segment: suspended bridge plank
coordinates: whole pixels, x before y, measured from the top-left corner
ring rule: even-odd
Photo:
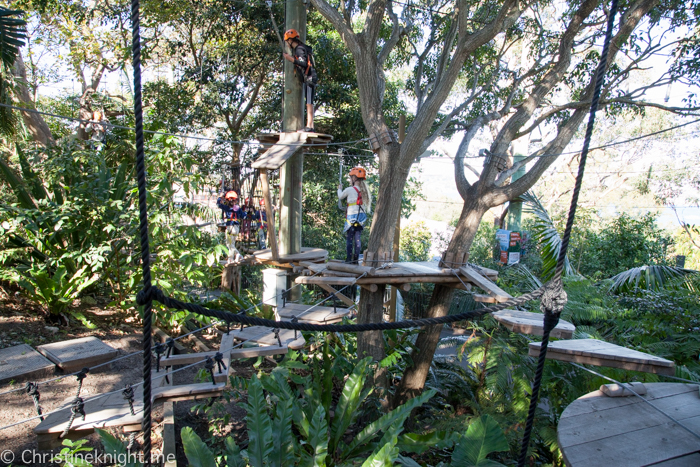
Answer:
[[[54,373],[55,365],[27,344],[22,344],[16,346],[0,349],[0,383],[12,381],[16,381],[20,379],[38,379],[48,377]]]
[[[557,428],[559,444],[567,466],[572,467],[605,466],[627,467],[650,466],[676,467],[700,465],[700,443],[697,438],[635,396],[609,398],[599,390],[583,396],[570,404],[562,414]],[[642,397],[696,433],[700,434],[700,401],[698,395],[698,385],[677,383],[645,383],[647,393]]]
[[[543,323],[544,315],[541,313],[537,313],[506,309],[491,314],[496,320],[509,330],[519,333],[539,336],[543,336]],[[562,339],[571,339],[575,330],[575,326],[569,322],[561,319],[556,327],[551,331],[550,336]]]
[[[271,328],[259,326],[253,326],[242,329],[230,331],[236,340],[245,341],[272,347],[283,348],[287,347],[294,350],[302,348],[305,342],[300,333],[295,334],[293,330],[280,329],[279,335],[281,346]]]
[[[465,266],[460,268],[459,267],[459,272],[467,278],[471,283],[476,285],[490,295],[496,298],[497,302],[504,302],[514,297],[504,291],[494,283],[484,277],[474,269],[469,266]]]
[[[273,145],[255,161],[251,164],[254,169],[272,170],[279,169],[284,163],[302,149],[307,140],[307,133],[282,133],[278,142]]]
[[[547,358],[557,360],[602,366],[667,375],[675,375],[675,366],[672,361],[596,339],[578,339],[552,342],[548,345]],[[529,355],[535,357],[539,356],[541,342],[529,343]]]
[[[306,139],[306,147],[315,149],[327,147],[327,146],[334,138],[330,135],[313,132],[304,132]],[[278,143],[280,139],[280,133],[264,133],[256,135],[256,139],[259,141],[260,145],[259,153],[262,153],[266,151],[274,145]]]
[[[82,338],[42,345],[37,347],[37,350],[63,370],[68,373],[80,370],[84,367],[88,367],[104,363],[116,357],[119,352],[92,335],[91,337]]]
[[[315,306],[289,303],[285,306],[277,311],[282,320],[289,320],[295,317],[301,322],[316,324],[327,324],[341,321],[343,317],[347,316],[352,312],[347,308],[336,307],[335,309],[331,306]]]
[[[221,342],[218,350],[223,354],[223,361],[225,368],[223,371],[219,372],[218,365],[214,368],[215,376],[215,381],[220,382],[228,383],[229,379],[231,359],[231,351],[234,345],[235,336],[229,332],[228,334],[223,334],[221,337]]]
[[[237,348],[230,351],[232,361],[236,359],[255,358],[262,356],[270,356],[280,354],[284,354],[288,352],[288,348],[284,346],[281,349],[275,342],[275,346],[255,347]],[[200,353],[192,354],[174,355],[168,358],[162,358],[161,362],[161,366],[179,366],[192,364],[202,362],[208,356],[214,357],[216,352],[202,352]]]
[[[172,401],[197,400],[205,398],[216,397],[222,394],[226,384],[224,383],[217,383],[208,382],[204,383],[198,383],[174,386],[166,386],[153,390],[152,395],[153,402]]]

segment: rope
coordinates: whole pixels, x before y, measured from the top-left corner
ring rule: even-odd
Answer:
[[[700,434],[696,433],[662,410],[633,390],[631,386],[624,386],[626,390],[628,390],[634,394],[637,397],[665,416],[695,437],[700,439]],[[617,384],[623,387],[623,384],[616,380],[612,378],[573,362],[568,362],[572,365],[605,379],[609,381]],[[697,385],[699,382],[693,382]]]
[[[84,421],[86,416],[84,409],[84,402],[82,398],[76,397],[71,408],[71,415],[69,419],[68,423],[66,427],[60,436],[60,438],[64,438],[69,432],[71,427],[78,415],[81,415]]]
[[[39,390],[37,384],[32,382],[27,382],[25,388],[26,393],[31,397],[32,397],[35,408],[42,421],[45,419],[42,415],[42,410],[39,404],[40,396]]]
[[[151,286],[150,255],[148,225],[147,194],[143,126],[141,74],[140,12],[140,5],[139,0],[132,0],[131,7],[133,67],[134,79],[134,104],[136,161],[138,193],[139,215],[140,223],[139,227],[144,290],[148,290]],[[142,339],[143,357],[143,393],[144,415],[142,427],[144,433],[143,454],[145,467],[151,467],[151,431],[152,427],[151,410],[151,345],[152,323],[152,301],[148,298],[143,305],[143,335]]]
[[[525,467],[527,453],[532,432],[549,340],[551,330],[556,326],[567,299],[561,279],[576,212],[578,199],[582,184],[583,177],[597,110],[607,65],[609,46],[611,41],[614,22],[618,7],[618,0],[613,0],[608,17],[607,27],[604,44],[596,74],[594,92],[591,104],[588,123],[582,149],[578,172],[565,228],[554,277],[545,287],[545,291],[542,297],[541,308],[544,314],[544,323],[540,351],[533,383],[528,414],[525,426],[518,463],[518,467]]]
[[[88,372],[89,373],[90,369],[86,367],[85,367],[79,371],[76,375],[77,377],[78,385],[76,397],[77,398],[79,397],[81,392],[83,381],[87,376]]]
[[[134,392],[133,387],[129,384],[127,384],[125,388],[122,392],[124,399],[128,402],[130,410],[131,415],[133,416],[135,415],[134,406],[133,407],[134,401]]]

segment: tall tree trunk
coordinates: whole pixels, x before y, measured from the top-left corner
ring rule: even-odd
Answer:
[[[423,329],[418,336],[415,345],[417,350],[410,355],[413,365],[406,370],[400,383],[396,390],[393,402],[394,407],[401,405],[422,392],[440,336],[443,325],[434,325]],[[477,231],[482,218],[488,208],[480,201],[480,197],[472,189],[470,195],[464,205],[460,217],[460,221],[446,252],[456,257],[469,250]],[[427,318],[435,318],[448,315],[455,289],[439,284],[435,284],[427,312]]]
[[[20,111],[25,125],[35,141],[44,147],[48,147],[54,144],[54,140],[51,132],[47,124],[41,115],[33,112]],[[27,84],[27,78],[25,65],[20,51],[18,53],[15,61],[14,70],[14,74],[16,78],[17,98],[26,107],[34,109],[35,105],[31,98]]]

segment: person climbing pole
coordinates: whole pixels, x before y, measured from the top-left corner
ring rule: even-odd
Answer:
[[[283,52],[283,58],[295,65],[295,74],[303,86],[303,93],[305,98],[307,113],[307,126],[301,131],[308,132],[314,132],[314,106],[313,102],[315,95],[315,90],[318,80],[311,47],[301,42],[299,33],[294,29],[288,29],[284,35],[284,40],[290,48],[294,55]]]
[[[361,167],[355,167],[349,173],[350,187],[343,189],[342,184],[338,184],[338,198],[341,200],[346,200],[347,205],[346,210],[346,220],[344,226],[344,232],[346,235],[346,263],[357,263],[362,248],[361,243],[361,233],[371,211],[372,197],[366,181],[366,170]]]

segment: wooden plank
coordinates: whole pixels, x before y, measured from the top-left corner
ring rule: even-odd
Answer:
[[[159,328],[154,326],[153,329],[154,336],[158,342],[162,343],[166,343],[170,336],[164,332]],[[178,353],[187,353],[188,349],[178,342],[180,341],[174,341],[174,350]]]
[[[282,133],[278,142],[272,146],[251,165],[254,169],[267,170],[277,170],[289,159],[302,149],[303,144],[306,143],[307,136],[303,133],[298,133]]]
[[[295,279],[295,283],[300,284],[308,284],[319,285],[323,284],[340,285],[352,285],[356,282],[356,278],[342,277],[322,277],[316,276],[312,277],[306,276],[300,276]]]
[[[110,361],[118,355],[118,351],[93,336],[75,339],[45,344],[37,347],[37,351],[54,363],[63,370],[68,373]]]
[[[365,274],[370,275],[374,275],[376,272],[376,268],[351,264],[343,263],[338,263],[334,262],[327,264],[327,268],[330,270],[352,273],[359,275]]]
[[[649,464],[645,467],[694,467],[700,466],[700,452],[697,452],[657,463]]]
[[[273,332],[270,328],[255,326],[247,327],[242,330],[231,331],[231,334],[234,335],[235,339],[266,345],[280,347],[279,343]],[[295,338],[293,330],[281,329],[279,332],[279,336],[281,343],[281,347],[286,347],[292,342],[298,339],[298,334]]]
[[[493,297],[489,295],[477,294],[473,294],[473,296],[472,297],[474,301],[482,303],[497,303],[497,301],[496,297]]]
[[[458,271],[468,279],[468,280],[496,298],[499,302],[505,302],[513,297],[495,284],[484,277],[472,268],[468,266],[460,267]]]
[[[215,368],[215,382],[223,382],[228,384],[229,380],[228,376],[231,362],[231,351],[233,350],[234,342],[234,336],[232,333],[222,334],[219,350],[224,356],[223,361],[225,368],[222,372],[218,372],[218,364]]]
[[[153,391],[152,396],[152,401],[172,401],[195,400],[206,398],[215,397],[221,395],[226,385],[225,383],[218,383],[214,384],[208,382],[206,383],[195,383],[191,384],[165,387],[159,388]]]
[[[579,339],[551,342],[548,347],[547,358],[551,359],[618,368],[629,370],[669,375],[675,375],[675,364],[669,360],[595,339]],[[540,342],[529,343],[529,355],[535,357],[539,355]]]
[[[543,325],[544,315],[541,313],[537,313],[515,310],[506,309],[491,314],[493,317],[509,330],[519,333],[539,336],[543,336]],[[561,319],[556,327],[551,331],[550,336],[563,339],[571,339],[575,330],[575,326],[567,321]]]
[[[346,305],[351,307],[355,305],[354,301],[345,295],[340,292],[336,291],[334,288],[329,285],[325,284],[318,284],[319,287],[328,292],[332,294],[335,294],[338,299],[342,301]]]
[[[176,437],[174,417],[174,406],[175,402],[171,401],[165,401],[163,408],[163,450],[162,448],[163,455],[164,467],[177,467],[176,450]]]
[[[688,462],[699,452],[700,446],[696,438],[635,396],[616,398],[607,397],[600,391],[595,391],[581,397],[568,406],[562,414],[558,428],[559,445],[569,467],[604,466],[637,466],[660,465],[666,467],[700,464],[674,463],[676,459],[689,457]],[[647,393],[644,398],[696,433],[700,433],[700,405],[698,401],[698,385],[673,383],[646,383]]]
[[[300,253],[284,255],[279,256],[276,261],[280,263],[288,263],[304,261],[314,262],[315,261],[325,261],[328,256],[328,251],[320,248],[302,247]],[[269,249],[255,251],[254,255],[255,259],[260,262],[265,262],[273,258]],[[294,267],[290,264],[286,264],[286,267]]]
[[[350,315],[350,309],[337,307],[336,306],[335,313],[333,307],[325,306],[318,306],[312,307],[308,305],[288,304],[287,306],[277,311],[282,320],[289,320],[295,317],[302,322],[318,324],[325,324],[340,321],[346,316]]]
[[[361,285],[362,288],[369,291],[370,292],[377,292],[378,290],[378,285],[373,283],[374,284],[371,284]]]
[[[277,241],[277,236],[275,232],[275,225],[274,212],[272,208],[272,200],[270,192],[269,182],[267,170],[260,170],[260,178],[263,191],[263,197],[265,201],[265,209],[267,218],[268,240],[268,244],[270,245],[271,259],[278,262],[279,256]]]

